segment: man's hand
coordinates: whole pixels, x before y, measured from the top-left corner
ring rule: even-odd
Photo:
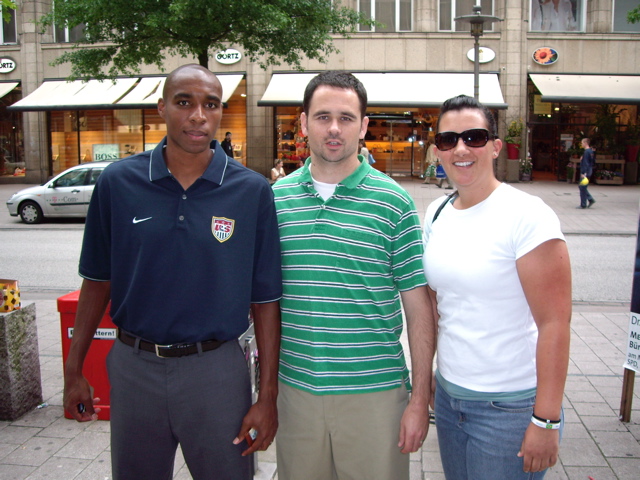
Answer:
[[[63,399],[64,408],[71,414],[73,418],[80,422],[84,422],[97,420],[101,408],[94,408],[94,404],[98,403],[101,399],[97,398],[92,398],[92,390],[86,378],[81,376],[77,378],[65,377],[65,383]]]
[[[419,451],[428,433],[429,425],[428,404],[421,405],[410,400],[404,412],[401,420],[399,441],[398,446],[403,454]]]
[[[544,429],[531,423],[527,429],[518,456],[524,457],[523,472],[538,472],[554,466],[558,460],[559,442],[559,430]]]
[[[270,446],[274,439],[278,428],[278,420],[276,402],[269,400],[261,400],[259,399],[249,410],[245,416],[240,430],[238,436],[232,441],[236,445],[241,443],[252,428],[257,432],[257,436],[250,447],[242,452],[242,456],[247,456],[259,450],[264,451]]]

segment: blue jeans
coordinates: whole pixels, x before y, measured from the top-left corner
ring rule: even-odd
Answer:
[[[587,207],[589,201],[594,201],[592,195],[588,192],[586,184],[585,186],[579,185],[580,197],[581,203],[580,201],[580,206],[585,207]]]
[[[439,383],[436,390],[435,414],[440,452],[446,480],[542,480],[546,472],[527,473],[523,471],[523,459],[517,456],[526,430],[530,422],[535,402],[535,397],[513,402],[493,402],[460,400],[450,397]]]

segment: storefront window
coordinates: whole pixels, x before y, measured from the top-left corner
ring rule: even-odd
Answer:
[[[24,176],[25,172],[23,145],[22,114],[19,112],[7,111],[6,107],[11,105],[22,98],[20,87],[18,87],[0,99],[0,176]]]
[[[385,25],[376,27],[371,27],[367,25],[360,25],[360,31],[393,32],[412,31],[412,10],[413,12],[412,0],[359,0],[359,11],[369,18],[372,18]]]
[[[469,31],[469,22],[455,22],[454,18],[465,15],[472,15],[476,0],[439,0],[439,31]],[[493,15],[493,0],[481,0],[482,15]],[[487,23],[484,27],[484,32],[489,32],[493,31],[493,24]]]
[[[529,145],[534,171],[547,172],[562,181],[575,181],[574,174],[582,154],[581,139],[587,137],[595,151],[598,165],[596,170],[611,171],[616,178],[612,181],[622,182],[621,175],[624,169],[610,167],[636,161],[638,148],[633,148],[638,140],[634,133],[640,123],[639,108],[635,105],[591,104],[583,103],[560,103],[542,102],[540,93],[530,81],[529,86],[530,105],[528,128],[531,133]],[[598,164],[605,163],[606,167]]]
[[[531,31],[552,32],[579,31],[583,31],[583,21],[585,0],[531,0],[530,19]]]
[[[640,32],[640,23],[631,24],[627,20],[627,13],[632,10],[638,7],[638,0],[614,0],[613,23],[613,32],[633,32],[635,33]]]
[[[52,174],[57,174],[72,166],[85,162],[111,160],[117,160],[155,147],[166,134],[166,126],[156,110],[98,110],[76,111],[58,111],[50,113],[50,122],[52,157]]]
[[[402,111],[382,108],[368,113],[369,125],[365,138],[366,146],[375,159],[374,168],[391,175],[398,176],[421,175],[424,171],[427,148],[433,141],[437,109],[415,109],[411,111]],[[276,142],[275,158],[282,158],[286,174],[300,167],[300,162],[305,160],[310,154],[306,140],[301,131],[300,122],[301,107],[276,107],[275,112]]]
[[[247,112],[246,101],[246,80],[243,79],[227,102],[223,112],[222,119],[215,138],[220,142],[225,139],[225,132],[231,132],[232,136],[231,141],[234,153],[234,159],[247,166],[246,150],[247,144],[246,119]]]

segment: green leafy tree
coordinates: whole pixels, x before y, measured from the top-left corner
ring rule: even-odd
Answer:
[[[41,19],[41,26],[65,25],[71,28],[84,24],[84,39],[54,61],[53,65],[70,62],[72,66],[71,78],[113,78],[120,74],[130,75],[139,73],[139,64],[155,65],[162,70],[166,55],[195,56],[200,64],[207,67],[210,55],[229,46],[241,47],[247,57],[263,67],[285,63],[300,69],[303,57],[325,61],[329,54],[338,51],[332,42],[332,34],[347,36],[355,31],[358,24],[372,25],[376,23],[353,10],[340,5],[339,1],[321,0],[53,0],[52,12]]]
[[[15,10],[16,8],[16,4],[14,1],[10,0],[1,0],[0,5],[0,6],[2,10],[2,16],[5,22],[7,22],[11,19],[11,15],[9,10]]]
[[[628,22],[634,24],[632,23],[636,23],[640,22],[640,4],[639,6],[632,10],[628,12],[627,17]]]

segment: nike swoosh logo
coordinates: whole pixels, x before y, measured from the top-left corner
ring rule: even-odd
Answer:
[[[151,219],[153,217],[142,218],[144,219],[137,219],[138,218],[134,217],[133,222],[133,224],[135,224],[143,222]]]

